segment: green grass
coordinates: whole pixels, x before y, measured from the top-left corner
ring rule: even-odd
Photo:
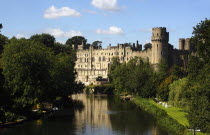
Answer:
[[[156,106],[161,109],[165,110],[169,116],[170,116],[176,120],[179,122],[177,123],[179,123],[186,127],[189,127],[189,123],[186,116],[187,116],[187,112],[186,112],[182,109],[175,107],[166,108],[163,106],[156,103],[152,100],[149,100],[150,103]]]
[[[189,123],[187,119],[187,112],[182,109],[175,107],[166,108],[161,105],[158,104],[151,99],[146,99],[137,97],[132,101],[146,111],[150,113],[155,116],[158,120],[160,124],[161,125],[176,133],[181,134],[189,135],[193,135],[193,132],[190,132],[188,131]],[[210,135],[210,134],[208,134],[200,132],[196,132],[196,135]],[[185,128],[185,132],[184,130],[183,128]]]

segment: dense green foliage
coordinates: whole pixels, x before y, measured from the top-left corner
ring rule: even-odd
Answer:
[[[177,80],[173,82],[173,83],[169,85],[169,103],[174,106],[183,108],[187,109],[187,102],[185,98],[185,94],[186,86],[188,82],[188,79],[186,78],[182,78],[184,79]]]
[[[42,44],[38,42],[34,42],[25,40],[26,39],[22,39],[20,40],[11,40],[9,44],[5,46],[4,52],[2,58],[3,69],[3,73],[5,77],[5,85],[11,96],[11,97],[15,104],[14,103],[15,110],[22,109],[22,107],[28,107],[33,104],[34,104],[39,101],[43,101],[46,98],[48,98],[48,96],[44,96],[48,93],[51,93],[50,89],[50,85],[51,81],[50,72],[52,65],[52,53]]]
[[[124,63],[120,64],[119,61],[119,57],[118,59],[117,57],[112,59],[112,63],[110,72],[109,77],[113,86],[117,89],[117,93],[121,93],[124,92],[132,94],[141,95],[139,96],[146,97],[155,96],[155,85],[157,81],[155,75],[156,77],[156,73],[155,73],[153,68],[152,67],[148,62],[138,58],[137,57],[131,60],[127,63]]]
[[[5,123],[3,122],[12,121],[23,116],[30,118],[32,113],[31,109],[35,104],[44,102],[48,102],[52,103],[56,101],[56,97],[60,97],[63,99],[67,99],[70,94],[74,93],[76,89],[80,89],[83,88],[83,85],[75,82],[75,76],[76,74],[74,69],[75,63],[76,58],[75,53],[70,46],[65,45],[55,42],[55,38],[48,34],[37,34],[30,37],[30,39],[20,38],[22,39],[17,39],[14,37],[10,39],[6,38],[5,36],[0,34],[0,89],[0,122]]]

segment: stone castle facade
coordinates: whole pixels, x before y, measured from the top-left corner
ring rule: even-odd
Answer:
[[[179,39],[179,51],[178,49],[174,49],[173,46],[168,43],[169,41],[169,32],[167,32],[165,27],[158,27],[152,29],[152,35],[151,39],[152,47],[151,49],[143,50],[142,49],[142,45],[137,42],[136,44],[118,44],[117,46],[113,46],[109,45],[108,47],[104,49],[101,47],[93,48],[95,47],[91,46],[88,47],[83,44],[78,46],[76,55],[77,57],[75,68],[77,72],[77,81],[81,81],[82,82],[86,85],[88,85],[92,83],[95,84],[96,80],[99,76],[103,78],[108,78],[108,73],[112,60],[111,62],[112,57],[119,57],[121,63],[126,62],[127,62],[131,59],[137,56],[147,60],[152,64],[154,65],[158,64],[161,60],[162,59],[167,59],[170,64],[182,64],[184,60],[189,55],[191,51],[191,47],[189,43],[189,39]]]

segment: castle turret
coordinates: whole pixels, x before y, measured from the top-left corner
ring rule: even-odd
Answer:
[[[191,51],[192,48],[191,47],[190,42],[190,38],[185,38],[187,39],[184,38],[180,38],[179,41],[179,49],[182,50],[186,50]]]
[[[159,27],[155,28],[152,28],[152,39],[151,37],[152,45],[152,58],[151,62],[152,64],[156,64],[160,62],[160,60],[164,58],[165,59],[169,58],[168,57],[168,46],[169,36],[169,32],[167,32],[165,27]]]
[[[185,39],[181,38],[179,40],[179,48],[180,50],[184,50],[185,43]]]

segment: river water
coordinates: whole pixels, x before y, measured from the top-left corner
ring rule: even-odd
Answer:
[[[72,109],[64,109],[54,113],[55,117],[46,117],[42,119],[33,121],[26,122],[23,124],[8,128],[0,128],[0,135],[170,135],[167,131],[158,126],[156,121],[151,115],[146,112],[142,110],[134,104],[129,101],[124,101],[116,97],[103,95],[94,95],[76,94],[71,97],[79,107]]]

